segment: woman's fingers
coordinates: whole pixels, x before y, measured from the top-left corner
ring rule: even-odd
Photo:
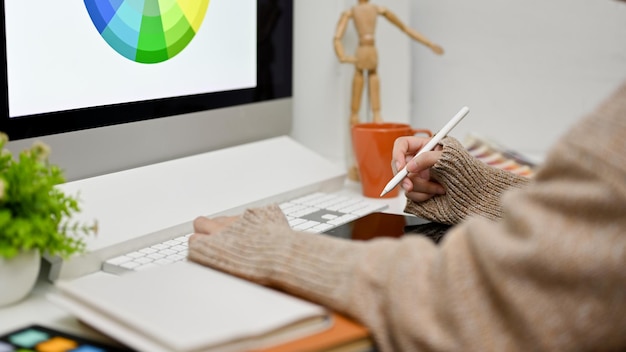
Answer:
[[[396,172],[402,169],[413,156],[427,143],[430,138],[417,137],[413,136],[403,136],[405,137],[400,137],[395,140],[392,153],[392,169]]]
[[[193,223],[194,233],[201,234],[205,234],[210,235],[218,232],[229,225],[238,218],[236,217],[217,217],[212,219],[205,217],[197,217]]]
[[[435,165],[441,156],[442,151],[431,151],[429,152],[425,152],[408,162],[407,169],[409,172],[408,176],[404,179],[401,185],[405,192],[405,196],[409,199],[415,202],[422,202],[431,198],[436,195],[445,194],[445,189],[437,182],[430,177],[430,168]]]
[[[429,151],[425,152],[414,158],[406,164],[407,170],[410,173],[419,173],[429,169],[436,164],[436,163],[440,158],[442,154],[442,151]]]

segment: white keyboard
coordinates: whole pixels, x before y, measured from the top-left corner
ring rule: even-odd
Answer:
[[[279,204],[291,227],[296,230],[317,233],[323,232],[373,212],[380,211],[386,208],[386,204],[372,201],[360,197],[318,192]],[[188,234],[106,260],[101,267],[103,271],[115,274],[120,274],[125,272],[141,270],[160,265],[165,265],[187,259],[188,239],[191,234]]]

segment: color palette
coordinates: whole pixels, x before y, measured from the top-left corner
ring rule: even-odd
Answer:
[[[32,325],[7,334],[0,337],[0,352],[99,352],[133,352],[133,350],[122,347],[111,346],[63,332],[58,330],[38,325]]]
[[[204,19],[210,0],[83,0],[93,23],[104,40],[116,51],[123,56],[135,62],[151,64],[165,61],[170,59],[178,54],[187,47],[198,31]]]

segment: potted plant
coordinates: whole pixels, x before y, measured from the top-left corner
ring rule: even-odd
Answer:
[[[41,256],[45,253],[65,258],[85,250],[84,236],[97,232],[97,224],[87,225],[71,220],[72,215],[80,211],[78,197],[65,194],[55,186],[65,182],[62,170],[48,161],[50,150],[48,146],[40,142],[35,142],[31,148],[23,151],[15,158],[5,147],[8,140],[7,134],[0,133],[0,306],[10,304],[20,300],[30,292],[36,281],[39,271]]]

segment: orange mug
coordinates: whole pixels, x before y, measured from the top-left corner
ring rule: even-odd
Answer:
[[[410,136],[422,133],[432,137],[432,132],[427,129],[415,129],[408,124],[385,122],[383,123],[362,123],[354,125],[351,130],[353,149],[357,165],[362,186],[363,195],[367,197],[378,198],[386,185],[394,176],[391,165],[393,145],[396,139],[403,136]],[[389,198],[397,196],[399,192],[398,186],[382,197]]]

